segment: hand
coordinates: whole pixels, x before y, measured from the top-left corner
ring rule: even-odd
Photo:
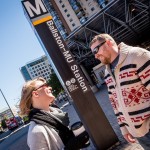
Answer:
[[[129,143],[135,143],[136,141],[134,137],[129,133],[127,134],[125,134],[124,137]]]

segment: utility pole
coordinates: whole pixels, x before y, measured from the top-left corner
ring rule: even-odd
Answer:
[[[0,90],[0,91],[3,97],[9,108],[13,116],[14,117],[15,117],[10,107],[10,106],[7,101],[1,89]]]

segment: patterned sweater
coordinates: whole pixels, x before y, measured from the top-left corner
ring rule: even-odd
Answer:
[[[115,79],[113,76],[111,72],[110,67],[109,65],[106,66],[105,75],[105,81],[107,85],[108,89],[109,98],[110,100],[116,116],[122,133],[124,135],[128,133],[132,134],[135,137],[141,137],[143,136],[149,131],[150,127],[150,52],[144,49],[137,47],[133,47],[123,44],[125,43],[120,43],[119,46],[120,51],[119,60],[117,66],[116,66],[114,71]]]

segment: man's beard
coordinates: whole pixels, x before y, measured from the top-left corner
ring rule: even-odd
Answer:
[[[111,59],[109,58],[105,58],[101,60],[100,59],[101,63],[102,63],[106,65],[111,63]]]

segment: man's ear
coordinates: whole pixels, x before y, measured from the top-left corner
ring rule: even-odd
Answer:
[[[113,44],[111,40],[108,40],[106,41],[108,46],[110,47],[114,45]]]
[[[39,95],[37,91],[33,91],[32,94],[32,96],[36,97],[40,96]]]

